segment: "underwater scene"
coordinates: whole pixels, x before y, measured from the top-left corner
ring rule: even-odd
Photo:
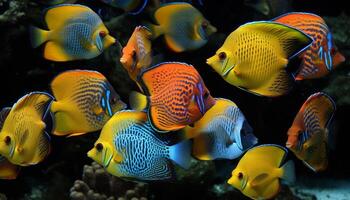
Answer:
[[[349,123],[350,105],[350,7],[345,2],[325,0],[178,0],[0,0],[0,200],[180,200],[184,199],[223,200],[273,199],[280,200],[350,200]]]

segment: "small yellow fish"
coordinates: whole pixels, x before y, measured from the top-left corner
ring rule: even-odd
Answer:
[[[53,97],[45,93],[37,92],[33,92],[26,95],[16,102],[8,114],[3,124],[0,134],[0,154],[8,159],[11,163],[22,166],[34,165],[42,161],[50,152],[50,138],[45,130],[46,126],[45,122],[43,120],[53,99]]]
[[[45,43],[44,53],[44,57],[49,60],[56,61],[66,61],[86,59],[90,59],[99,55],[107,48],[116,42],[115,38],[109,35],[109,32],[98,15],[92,10],[86,6],[75,4],[62,4],[48,9],[44,16],[49,30],[44,30],[34,27],[31,28],[31,42],[33,47],[37,47]]]
[[[287,150],[281,146],[275,145],[262,145],[253,148],[247,151],[246,153],[241,159],[236,167],[232,172],[232,176],[227,182],[234,187],[239,190],[245,195],[253,199],[259,200],[262,199],[270,199],[277,195],[279,191],[280,187],[280,178],[290,183],[295,182],[294,170],[294,166],[293,161],[289,161],[285,163],[285,159],[287,154]]]
[[[62,136],[64,135],[75,136],[95,131],[100,130],[110,117],[116,112],[126,108],[126,104],[121,101],[119,96],[105,77],[100,73],[96,71],[80,70],[73,70],[60,73],[51,83],[51,89],[56,99],[51,106],[51,111],[54,116],[55,125],[53,134]]]
[[[190,145],[189,141],[184,141],[174,145],[170,146],[156,137],[156,133],[151,126],[147,118],[147,114],[143,112],[133,111],[122,111],[115,114],[105,125],[102,130],[99,138],[95,143],[94,147],[88,152],[88,156],[100,164],[104,166],[109,173],[115,176],[140,180],[157,180],[172,179],[174,172],[172,162],[174,162],[185,168],[189,167],[190,157]]]
[[[307,35],[300,31],[278,23],[272,22],[259,21],[245,24],[239,27],[228,36],[222,47],[217,50],[216,54],[206,61],[216,72],[220,74],[225,81],[235,86],[249,91],[255,94],[274,97],[286,94],[292,88],[291,79],[286,70],[288,59],[299,53],[310,45],[313,40]]]
[[[248,149],[257,143],[257,138],[252,134],[252,129],[246,120],[244,116],[235,103],[227,99],[217,98],[216,97],[214,106],[209,109],[200,120],[194,123],[193,127],[187,126],[184,130],[186,135],[185,138],[193,138],[193,144],[192,153],[195,158],[202,160],[227,159],[234,159],[238,157]]]
[[[334,102],[327,94],[320,92],[312,95],[307,99],[301,108],[288,132],[288,140],[286,145],[296,156],[298,158],[304,162],[304,164],[314,171],[321,171],[326,169],[328,164],[328,159],[329,141],[331,137],[328,128],[334,114],[336,107]]]
[[[176,52],[181,52],[189,50],[194,50],[204,46],[207,42],[210,35],[216,32],[216,28],[210,24],[210,22],[206,19],[203,16],[199,11],[190,4],[181,2],[173,3],[165,4],[156,10],[154,17],[159,25],[153,25],[149,24],[148,27],[151,29],[153,37],[155,38],[161,35],[165,35],[164,36],[166,43],[170,49]]]
[[[129,75],[132,80],[136,81],[137,77],[140,73],[142,69],[149,67],[152,61],[151,54],[151,42],[150,40],[151,36],[151,32],[147,28],[142,26],[136,27],[127,44],[122,51],[122,57],[119,59],[122,65],[127,71]]]

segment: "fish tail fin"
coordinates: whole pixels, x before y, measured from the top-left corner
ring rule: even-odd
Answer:
[[[30,26],[30,38],[31,44],[33,48],[37,48],[38,47],[44,43],[48,40],[48,37],[49,31],[48,31],[38,28],[34,26]]]
[[[210,141],[210,137],[206,134],[201,134],[194,138],[193,143],[192,153],[194,157],[200,160],[211,160],[215,159],[211,154],[211,149],[208,148],[211,146]]]
[[[130,105],[132,109],[139,111],[145,110],[149,105],[149,101],[147,97],[147,96],[144,95],[138,92],[134,91],[132,91],[129,97]]]
[[[151,34],[150,38],[153,39],[154,39],[158,37],[163,34],[164,34],[164,31],[160,25],[156,25],[149,23],[148,22],[145,26],[150,30]]]
[[[295,169],[294,162],[291,160],[290,160],[287,162],[282,166],[283,174],[281,178],[286,181],[286,182],[292,184],[290,183],[294,183],[296,178],[295,177]]]
[[[172,146],[170,146],[169,156],[171,160],[172,160],[179,165],[184,168],[189,168],[191,159],[191,142],[188,140],[186,140]]]

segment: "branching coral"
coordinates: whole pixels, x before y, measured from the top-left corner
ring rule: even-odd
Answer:
[[[117,177],[115,177],[106,172],[104,168],[95,162],[93,162],[91,166],[86,165],[84,166],[82,180],[77,180],[74,184],[70,191],[70,198],[73,200],[147,200],[148,186],[147,184],[138,182],[139,183],[134,182],[126,181]]]

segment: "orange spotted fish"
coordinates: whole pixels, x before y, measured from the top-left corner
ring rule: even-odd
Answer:
[[[302,62],[301,66],[298,71],[295,78],[296,80],[313,79],[322,77],[326,75],[332,71],[337,66],[341,63],[345,61],[344,57],[338,50],[334,43],[332,35],[327,25],[323,19],[315,14],[295,12],[296,13],[288,13],[284,15],[278,17],[274,19],[274,21],[299,29],[313,38],[313,41],[310,47],[302,54],[299,56],[302,58]]]
[[[147,69],[139,76],[140,80],[139,81],[145,91],[145,95],[138,93],[132,93],[131,98],[131,107],[137,110],[142,110],[147,107],[149,119],[153,128],[158,131],[163,132],[178,130],[197,121],[203,116],[205,112],[215,104],[215,101],[210,94],[197,70],[193,66],[184,63],[170,62],[166,62]]]
[[[323,93],[319,92],[312,95],[308,98],[301,108],[296,117],[291,127],[288,131],[288,139],[286,146],[301,160],[310,168],[315,171],[319,171],[323,170],[327,167],[328,161],[328,152],[330,134],[328,128],[329,125],[335,110],[336,109],[335,104],[331,98],[327,95]]]

